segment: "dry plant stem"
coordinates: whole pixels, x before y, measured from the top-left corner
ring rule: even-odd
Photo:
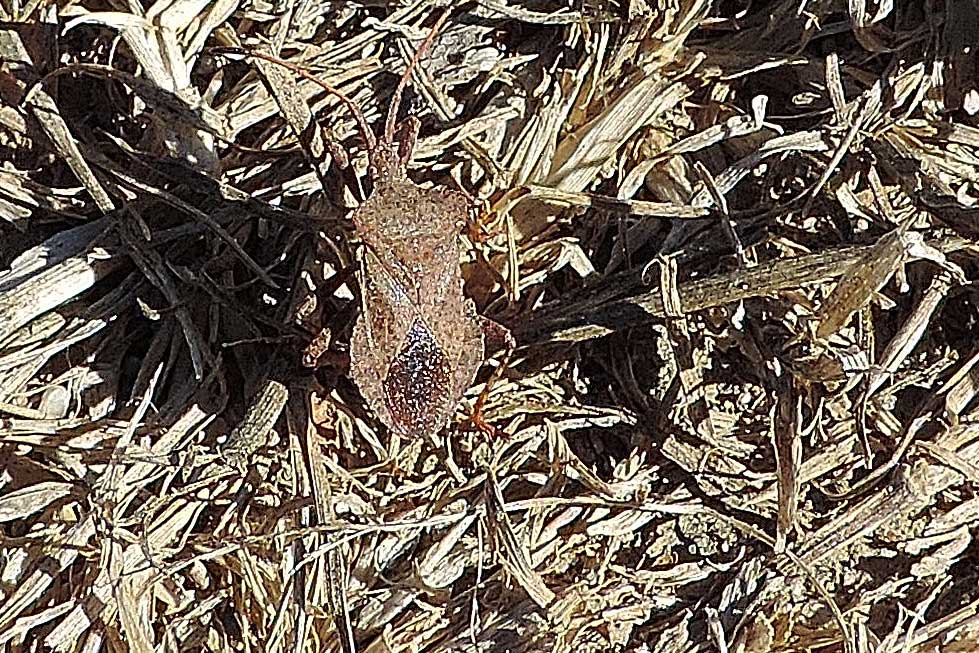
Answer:
[[[786,375],[779,393],[772,423],[773,449],[776,461],[778,498],[778,510],[776,522],[775,551],[781,553],[786,550],[789,535],[796,527],[800,489],[799,471],[802,463],[802,450],[801,425],[802,399],[794,387],[791,377]]]
[[[270,379],[266,382],[239,425],[230,434],[220,453],[227,464],[241,473],[246,472],[251,456],[265,446],[268,434],[279,417],[288,399],[288,391],[284,385],[278,381]]]
[[[721,224],[734,249],[738,261],[741,266],[745,266],[747,262],[744,247],[732,221],[727,201],[709,170],[700,161],[696,161],[694,167],[720,212],[721,216]]]
[[[52,145],[69,166],[78,179],[86,188],[102,213],[107,214],[116,208],[110,196],[81,154],[78,144],[60,114],[57,104],[44,88],[44,79],[25,92],[23,103],[27,111],[31,113],[50,140]],[[7,63],[18,63],[33,70],[33,63],[20,37],[11,30],[5,30],[4,38],[0,40],[0,61]],[[26,88],[26,84],[19,82],[15,78],[13,84]]]
[[[908,257],[909,242],[916,234],[908,233],[906,224],[885,235],[870,247],[865,256],[855,263],[846,271],[823,304],[815,333],[816,339],[825,340],[835,333],[850,320],[853,314],[867,304],[875,293],[879,291]]]
[[[862,260],[874,245],[845,248],[780,260],[747,269],[681,284],[678,289],[684,312],[691,312],[826,281],[841,276],[856,263]],[[611,333],[667,317],[659,289],[630,298],[602,303],[600,295],[593,299],[544,307],[537,318],[516,328],[514,335],[521,346],[544,342],[575,342],[601,337]],[[968,241],[957,237],[946,237],[928,244],[946,254],[969,246]]]
[[[670,335],[670,345],[679,367],[679,381],[687,406],[687,416],[694,423],[703,424],[709,441],[716,442],[716,431],[713,416],[704,397],[698,397],[696,390],[704,384],[703,370],[696,363],[693,358],[694,349],[687,318],[686,320],[677,286],[677,276],[678,270],[676,258],[660,255],[656,260],[659,270],[659,290],[664,309],[668,317],[667,328]]]
[[[307,551],[312,551],[323,546],[327,549],[326,555],[317,559],[309,572],[313,585],[309,597],[317,604],[324,600],[334,622],[334,626],[344,653],[356,653],[356,648],[349,601],[347,594],[349,583],[349,551],[342,532],[328,531],[313,534]],[[308,486],[314,502],[314,510],[306,517],[311,526],[318,527],[337,521],[336,504],[333,494],[333,488],[327,477],[328,464],[323,454],[319,435],[310,415],[311,405],[307,403],[293,409],[289,414],[289,429],[302,441]],[[299,395],[312,399],[315,395],[310,387],[302,387]],[[330,404],[325,404],[325,409],[332,413],[331,424],[336,422],[336,409]]]
[[[903,324],[884,350],[879,363],[867,373],[866,386],[857,404],[857,425],[860,430],[860,438],[862,442],[868,442],[867,429],[867,406],[870,399],[907,358],[915,346],[919,343],[940,303],[945,297],[952,284],[951,274],[943,271],[935,277],[910,316]]]
[[[12,268],[8,274],[0,277],[0,342],[4,342],[22,328],[61,305],[74,299],[119,268],[123,258],[122,248],[107,249],[96,244],[101,241],[111,228],[107,220],[99,220],[65,231],[24,253],[17,261],[23,269]]]
[[[864,493],[873,487],[891,471],[897,468],[901,460],[919,432],[926,424],[934,419],[934,411],[928,410],[914,419],[910,425],[906,428],[898,445],[885,463],[874,469],[866,476],[842,493],[836,493],[825,489],[821,490],[831,499],[839,501]]]
[[[549,589],[531,563],[528,552],[521,546],[505,509],[505,503],[501,488],[493,470],[488,470],[484,497],[490,524],[500,546],[506,553],[502,558],[503,567],[527,593],[539,607],[546,610],[552,606],[556,597],[555,593]]]
[[[903,325],[885,350],[880,371],[868,375],[868,387],[858,405],[858,426],[863,429],[868,395],[877,390],[888,373],[892,373],[910,352],[923,333],[928,321],[951,284],[950,274],[942,271],[933,281],[911,316]],[[934,421],[939,412],[939,403],[943,395],[947,397],[958,381],[956,377],[973,368],[977,359],[975,355],[971,360],[965,362],[960,369],[922,409],[905,429],[898,444],[885,462],[845,491],[840,493],[823,490],[826,495],[835,500],[843,500],[866,492],[871,489],[892,470],[896,469],[922,428]],[[975,393],[971,389],[970,398]],[[948,411],[956,415],[958,411]],[[970,390],[973,383],[969,382]]]

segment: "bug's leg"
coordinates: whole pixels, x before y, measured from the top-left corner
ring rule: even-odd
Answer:
[[[532,195],[532,190],[526,186],[518,186],[509,190],[500,198],[491,202],[489,206],[478,214],[469,216],[468,224],[470,240],[477,243],[485,242],[491,233],[485,225],[491,224],[510,211],[519,203]],[[504,221],[504,228],[509,229],[508,223]]]
[[[355,171],[350,164],[350,155],[342,143],[336,136],[332,129],[316,122],[314,118],[307,127],[307,132],[300,135],[300,140],[321,184],[323,192],[327,194],[328,202],[335,207],[342,208],[332,198],[343,198],[344,187],[351,188],[356,196],[362,198],[364,194]],[[336,167],[333,175],[327,174],[331,165]]]
[[[324,326],[304,350],[302,360],[303,367],[314,369],[321,366],[322,359],[329,351],[332,340],[332,330]]]
[[[502,324],[486,317],[480,317],[480,326],[483,332],[486,342],[486,349],[489,351],[506,350],[508,353],[505,358],[509,360],[511,354],[516,347],[516,342],[510,330]]]
[[[472,413],[468,421],[476,429],[492,437],[506,438],[507,434],[484,419],[483,410],[493,385],[500,379],[507,368],[516,347],[516,343],[509,329],[501,324],[487,318],[482,318],[480,322],[487,344],[487,350],[503,349],[504,351],[498,366],[491,374],[474,405]]]
[[[332,341],[333,328],[323,327],[304,350],[302,360],[303,367],[316,368],[322,366],[324,356],[329,352]],[[321,297],[328,297],[338,290],[343,285],[349,283],[356,271],[356,265],[351,265],[339,270],[337,274],[326,280],[322,289],[317,289],[317,294]]]

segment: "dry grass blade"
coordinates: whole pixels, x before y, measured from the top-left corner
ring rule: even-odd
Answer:
[[[834,3],[562,2],[555,0],[111,4],[0,3],[0,570],[0,650],[43,651],[570,651],[917,652],[979,650],[979,591],[976,586],[979,462],[979,293],[979,133],[975,54],[967,49],[979,12],[967,3]],[[475,210],[438,230],[443,246],[406,275],[442,266],[484,317],[509,327],[517,343],[496,366],[494,350],[430,438],[391,433],[380,415],[391,395],[361,396],[364,378],[388,379],[351,345],[366,289],[386,282],[358,267],[365,250],[350,211],[377,189],[367,176],[376,134],[410,116],[422,125],[406,174],[425,193],[465,192]]]
[[[268,444],[267,435],[279,418],[290,394],[283,384],[274,380],[269,380],[261,389],[249,408],[241,423],[236,426],[222,447],[220,453],[225,462],[243,474],[246,471],[250,458]]]
[[[53,147],[64,160],[85,187],[100,210],[105,213],[112,211],[115,205],[82,156],[77,144],[67,125],[59,113],[57,105],[49,94],[42,87],[37,85],[27,88],[27,84],[21,80],[22,92],[26,90],[23,101],[28,110],[45,132]],[[19,35],[13,29],[0,29],[0,60],[13,64],[22,71],[33,68],[33,63]]]

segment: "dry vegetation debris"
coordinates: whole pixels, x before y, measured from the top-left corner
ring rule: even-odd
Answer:
[[[347,377],[345,353],[359,292],[347,274],[356,245],[346,218],[362,191],[363,152],[350,111],[334,95],[274,64],[228,55],[229,48],[269,52],[311,71],[351,97],[377,125],[397,79],[443,2],[99,3],[0,2],[0,438],[4,471],[0,477],[0,649],[15,651],[454,651],[973,651],[979,649],[977,350],[976,257],[979,138],[974,42],[979,16],[972,3],[697,2],[459,1],[413,81],[412,111],[424,124],[410,173],[417,181],[464,188],[481,208],[461,232],[466,289],[482,312],[511,326],[520,348],[488,396],[485,416],[508,436],[489,440],[464,424],[501,354],[496,352],[447,429],[431,440],[399,441],[379,427]],[[315,374],[300,365],[301,350],[321,328],[322,366]],[[351,154],[351,166],[340,170],[336,142]]]

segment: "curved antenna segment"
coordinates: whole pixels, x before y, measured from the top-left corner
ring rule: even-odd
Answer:
[[[351,99],[338,89],[320,79],[315,75],[304,68],[292,63],[267,54],[236,48],[214,48],[214,52],[238,55],[260,59],[283,67],[305,79],[314,83],[339,99],[348,109],[352,113],[367,149],[369,158],[373,159],[377,143],[373,132],[370,128],[360,107]]]
[[[404,90],[414,69],[434,40],[438,32],[445,23],[451,10],[447,8],[438,19],[410,61],[392,96],[385,124],[382,140],[388,143],[393,142],[396,118],[399,110]]]

